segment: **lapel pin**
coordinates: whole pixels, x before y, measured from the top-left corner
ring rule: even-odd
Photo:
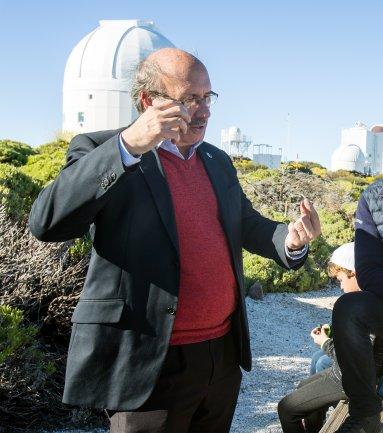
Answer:
[[[213,156],[208,152],[206,153],[209,158],[213,158]]]

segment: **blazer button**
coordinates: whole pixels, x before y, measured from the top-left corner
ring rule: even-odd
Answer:
[[[174,307],[170,306],[168,307],[167,308],[167,313],[170,315],[175,315],[176,313],[176,311]]]
[[[110,179],[112,183],[113,182],[117,179],[117,177],[116,173],[112,172],[110,175]]]
[[[109,185],[109,181],[105,178],[104,178],[101,183],[101,187],[104,189],[107,189]]]

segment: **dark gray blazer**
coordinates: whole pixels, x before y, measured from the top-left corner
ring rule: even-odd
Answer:
[[[144,154],[140,163],[130,170],[123,166],[119,150],[118,137],[119,130],[77,135],[71,142],[66,164],[56,180],[45,188],[34,203],[30,216],[30,230],[40,240],[50,242],[64,241],[82,236],[90,230],[93,241],[93,248],[85,285],[72,319],[73,325],[69,348],[63,401],[70,404],[124,411],[132,410],[144,404],[153,389],[167,351],[177,306],[180,268],[176,227],[171,197],[168,185],[158,166],[154,151]],[[244,370],[251,370],[251,356],[245,303],[242,260],[242,249],[273,259],[285,268],[298,267],[305,261],[291,262],[285,258],[284,243],[287,231],[286,225],[265,218],[255,211],[243,193],[230,158],[221,150],[205,142],[198,147],[197,153],[203,162],[217,197],[223,229],[227,237],[238,286],[238,308],[232,320],[239,361]]]

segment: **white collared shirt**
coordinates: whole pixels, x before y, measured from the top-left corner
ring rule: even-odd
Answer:
[[[156,148],[160,148],[169,152],[184,160],[188,160],[193,156],[198,146],[204,141],[200,141],[190,147],[188,155],[186,159],[181,153],[176,145],[170,140],[164,140],[157,145]],[[141,156],[136,157],[130,154],[123,142],[122,138],[120,133],[119,138],[119,142],[120,152],[123,164],[128,167],[138,163],[141,161]]]

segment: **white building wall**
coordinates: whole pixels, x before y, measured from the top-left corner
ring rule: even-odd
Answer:
[[[63,130],[67,131],[86,132],[107,129],[113,129],[128,125],[136,114],[136,112],[132,105],[129,92],[104,90],[83,90],[79,91],[66,92],[63,102],[63,109],[64,113],[63,124]]]
[[[348,128],[342,129],[341,136],[341,146],[345,146],[350,144],[354,144],[358,146],[363,152],[365,155],[367,152],[367,140],[368,132],[367,128],[351,127],[353,128]]]
[[[271,169],[275,169],[280,167],[281,161],[281,155],[265,154],[254,154],[253,157],[253,162],[256,164],[261,164],[266,166]]]
[[[374,140],[375,142],[375,147],[376,161],[375,168],[377,173],[383,173],[383,133],[382,133],[375,134]]]
[[[341,146],[333,152],[331,167],[334,172],[339,169],[350,170],[355,170],[364,173],[375,175],[383,172],[383,132],[376,132],[373,127],[373,131],[369,129],[361,122],[357,122],[354,127],[343,129],[341,133]],[[364,163],[360,157],[357,161],[349,161],[344,154],[344,149],[351,145],[355,145],[359,147],[363,154],[364,158]]]

